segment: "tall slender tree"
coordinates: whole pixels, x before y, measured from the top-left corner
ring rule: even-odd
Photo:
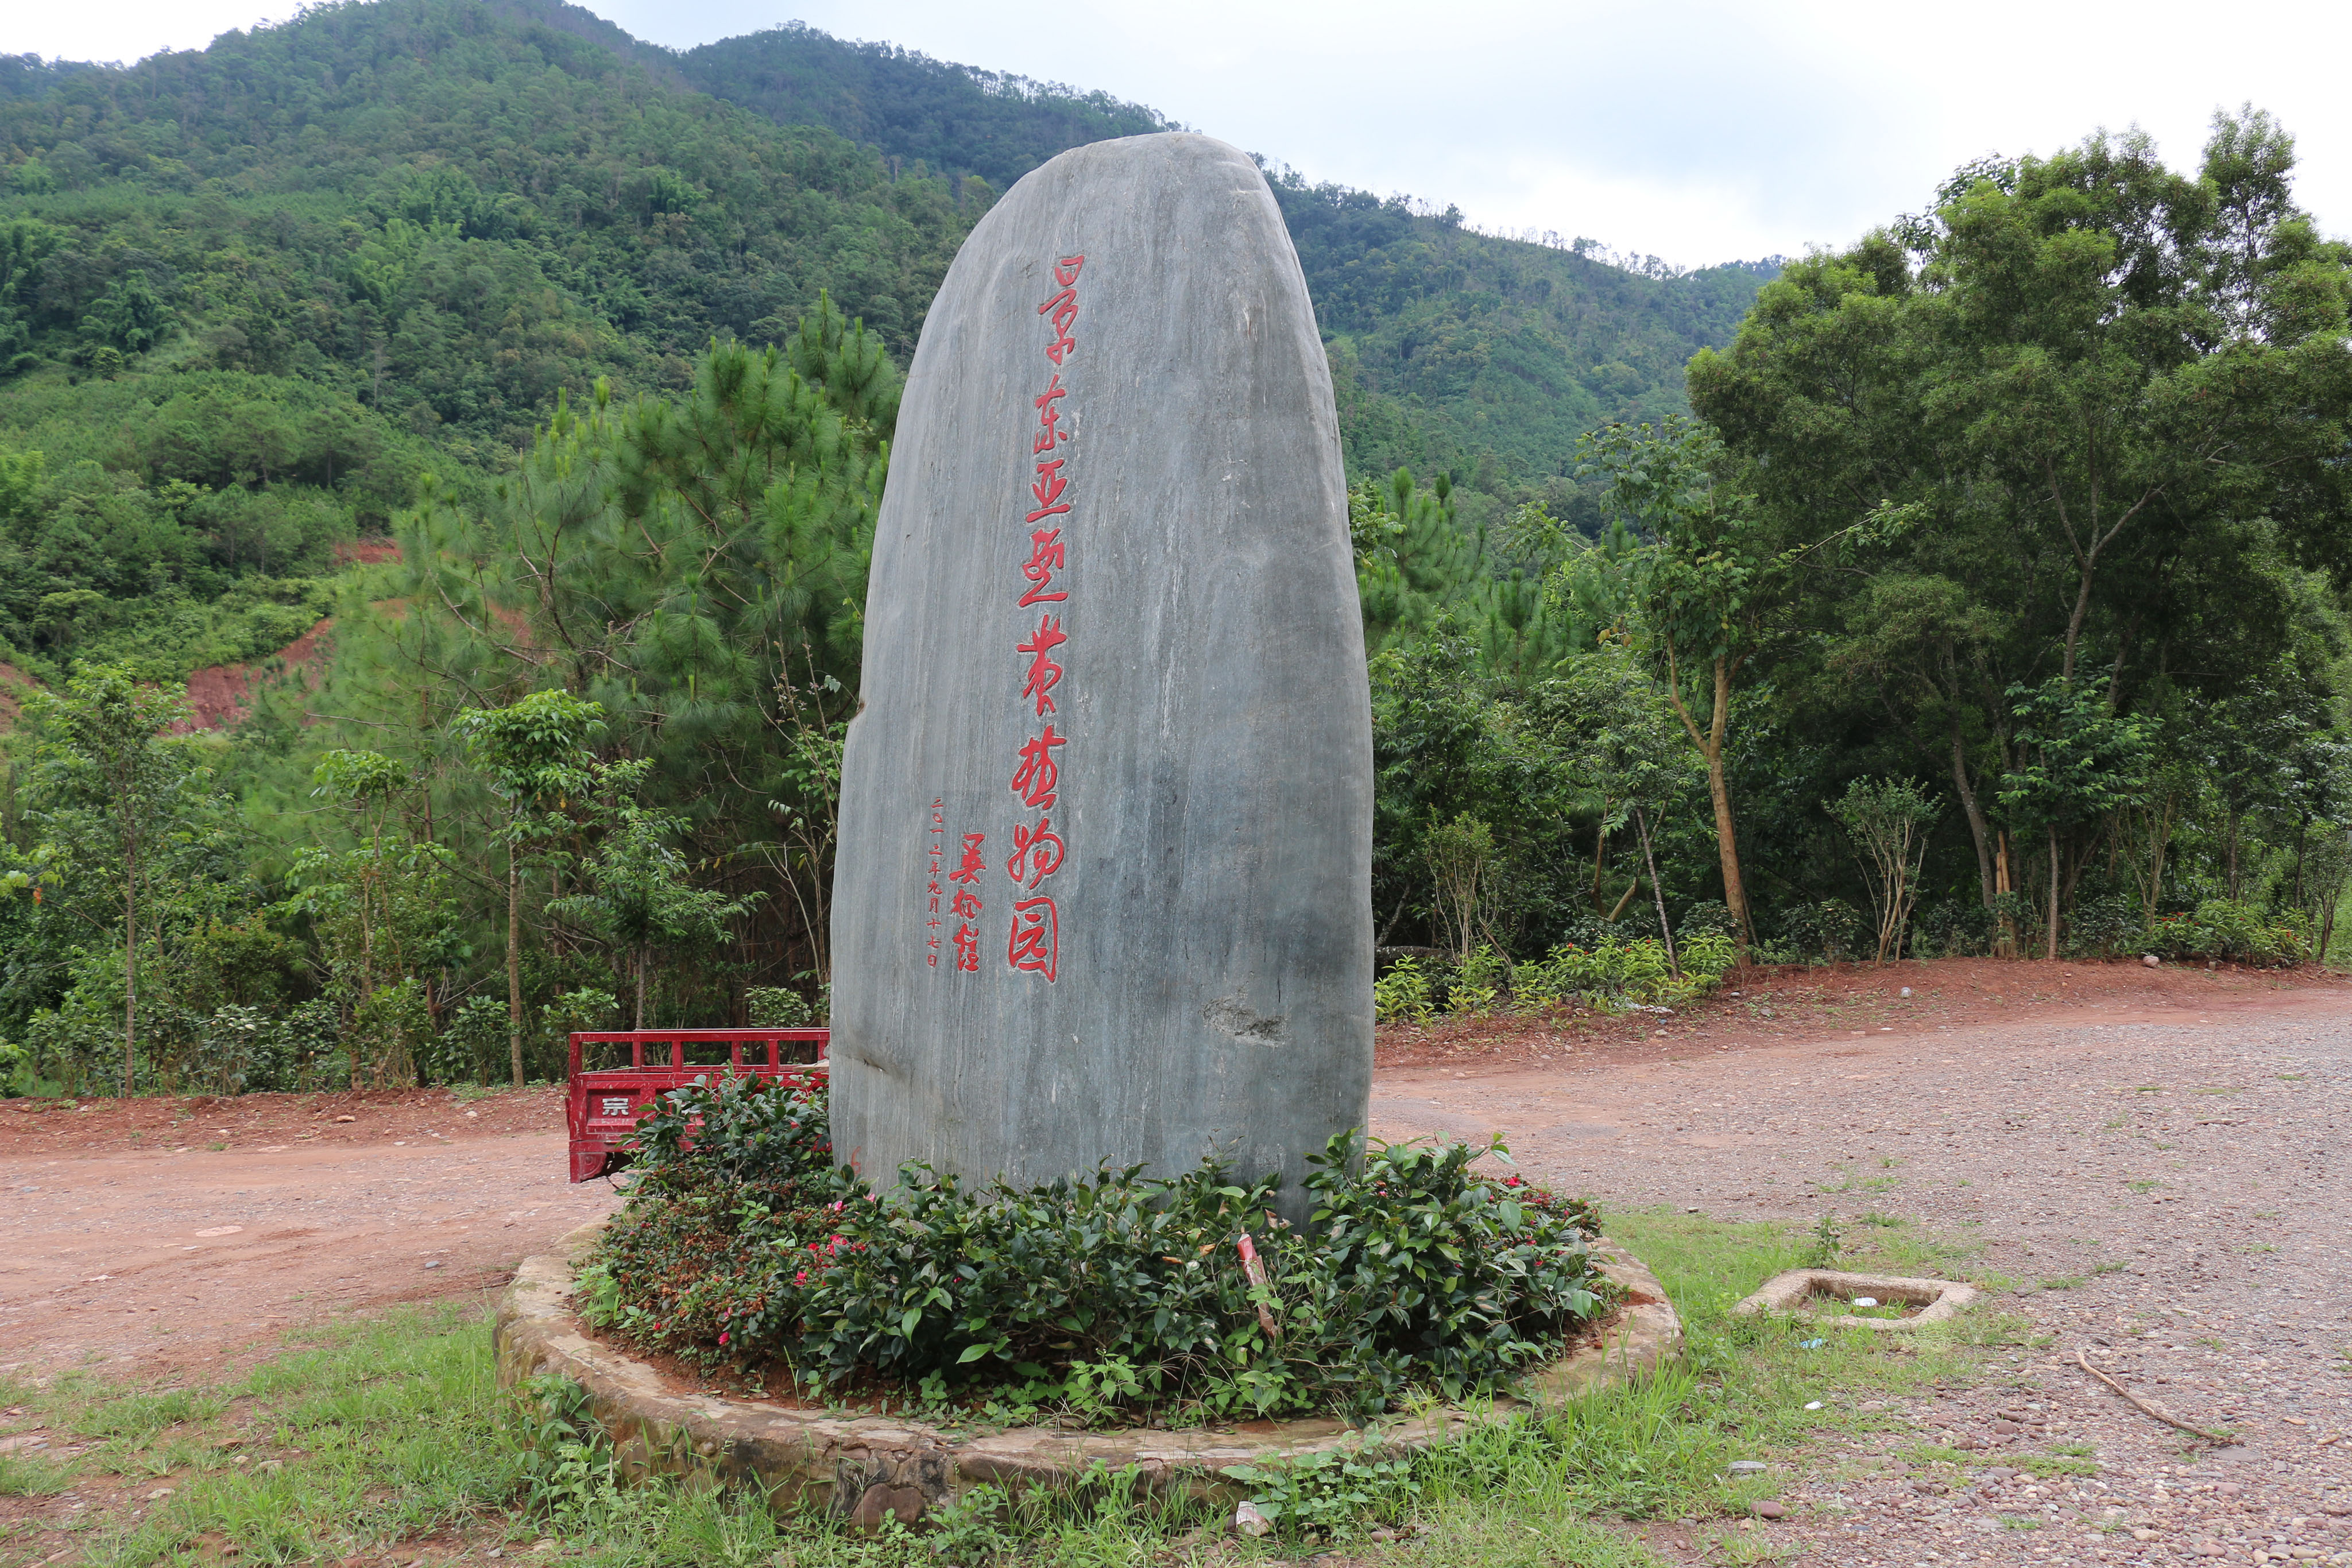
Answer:
[[[117,665],[78,665],[63,695],[37,694],[27,708],[42,737],[38,754],[44,791],[56,809],[80,816],[97,830],[90,837],[105,851],[103,868],[93,868],[115,888],[121,916],[124,984],[122,1092],[127,1097],[136,1092],[141,895],[160,841],[186,811],[201,772],[170,733],[189,713],[182,694],[140,685],[127,668]]]
[[[560,690],[536,692],[506,707],[465,710],[456,724],[474,761],[507,810],[499,840],[506,851],[506,950],[511,1078],[515,1088],[524,1086],[523,996],[520,966],[522,934],[522,869],[527,856],[548,843],[561,825],[551,814],[592,785],[590,742],[606,730],[601,706]]]

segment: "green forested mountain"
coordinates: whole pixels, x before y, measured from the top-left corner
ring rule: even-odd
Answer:
[[[822,125],[885,152],[898,166],[918,165],[950,175],[975,174],[1000,192],[1057,152],[1086,142],[1179,129],[1157,111],[1096,93],[944,62],[887,44],[850,42],[796,23],[700,47],[677,57],[679,73],[691,86],[786,125]]]
[[[337,540],[385,528],[427,472],[461,495],[510,462],[564,388],[582,395],[601,378],[623,393],[682,385],[712,335],[775,339],[828,290],[846,300],[902,360],[976,204],[940,179],[890,175],[882,155],[819,128],[782,128],[686,89],[663,64],[578,35],[593,18],[570,8],[494,10],[468,0],[395,0],[317,8],[297,22],[118,69],[17,71],[45,83],[0,103],[0,449],[12,465],[0,493],[0,656],[54,679],[68,657],[130,657],[154,678],[280,646],[291,612],[258,616],[221,609],[233,579],[298,579],[267,595],[310,611]]]
[[[1727,341],[1774,264],[1734,264],[1690,273],[1645,275],[1595,259],[1585,242],[1565,249],[1466,231],[1455,213],[1416,214],[1406,203],[1284,174],[1274,183],[1328,341],[1352,471],[1380,475],[1402,465],[1450,473],[1468,493],[1518,499],[1539,497],[1563,517],[1582,510],[1567,481],[1579,435],[1606,422],[1659,420],[1684,408],[1683,367],[1696,350]]]
[[[152,676],[263,653],[349,536],[383,529],[425,473],[459,494],[509,465],[562,391],[679,389],[713,335],[772,341],[829,292],[903,363],[953,248],[998,189],[1069,144],[1165,127],[1152,110],[791,26],[671,56],[561,0],[381,0],[314,8],[297,21],[116,69],[7,58],[0,91],[0,451],[14,453],[0,591],[0,655],[49,680],[70,656],[131,656]],[[1565,474],[1576,433],[1604,418],[1659,415],[1680,404],[1680,364],[1696,346],[1725,341],[1758,277],[1739,267],[1678,277],[1643,277],[1576,253],[1476,235],[1446,217],[1286,174],[1276,183],[1330,337],[1351,468],[1449,470],[1472,524],[1532,497],[1578,516]],[[215,611],[235,578],[288,580],[270,615]]]
[[[0,60],[0,1078],[54,1086],[379,1082],[548,1071],[565,1029],[624,1021],[785,1021],[822,1000],[839,745],[857,696],[865,578],[904,365],[955,247],[1006,183],[1076,141],[1161,126],[1149,110],[790,27],[676,56],[557,0],[376,0],[121,68]],[[1929,207],[1832,256],[1684,273],[1474,232],[1455,211],[1274,175],[1321,318],[1339,390],[1376,725],[1375,918],[1384,942],[1450,951],[1467,1006],[1606,967],[1669,976],[1676,933],[1787,959],[1886,951],[2289,956],[2325,950],[2352,871],[2352,486],[2351,257],[2293,204],[2293,139],[2255,113],[2222,121],[2196,171],[2171,171],[2133,137],[1958,171]],[[193,671],[208,691],[247,690],[232,734],[191,733],[175,695]],[[269,662],[297,639],[330,653],[295,682]]]
[[[1445,212],[1275,171],[1273,182],[1330,346],[1351,473],[1380,476],[1402,465],[1451,472],[1463,488],[1467,520],[1492,520],[1503,503],[1540,497],[1562,516],[1579,507],[1566,478],[1578,434],[1610,419],[1658,419],[1683,408],[1682,367],[1697,348],[1725,344],[1774,263],[1735,264],[1686,274],[1633,270],[1602,261],[1587,240],[1565,248],[1481,235]],[[684,76],[699,89],[786,124],[821,124],[886,152],[901,171],[974,172],[1000,190],[1057,152],[1089,141],[1171,129],[1156,111],[1092,93],[950,65],[883,44],[852,44],[797,25],[698,47],[678,57]]]

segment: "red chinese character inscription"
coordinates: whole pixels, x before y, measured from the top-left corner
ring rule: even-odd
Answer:
[[[1052,572],[1065,570],[1065,549],[1059,528],[1032,532],[1032,556],[1022,569],[1022,575],[1032,584],[1017,602],[1022,607],[1030,607],[1044,601],[1062,601],[1068,598],[1066,591],[1050,591]]]
[[[1069,641],[1054,616],[1045,615],[1032,641],[1017,644],[1017,653],[1032,655],[1022,695],[1034,698],[1036,717],[1055,712],[1056,706],[1050,694],[1065,672],[1063,666],[1050,657],[1052,650]]]
[[[1043,896],[1015,902],[1007,953],[1008,966],[1016,970],[1040,973],[1049,981],[1055,980],[1057,963],[1057,914],[1053,898]]]
[[[1051,750],[1067,744],[1067,737],[1056,735],[1050,722],[1042,734],[1024,742],[1021,750],[1021,760],[1009,787],[1033,809],[1043,810],[1051,808],[1056,798],[1058,768]],[[969,848],[980,835],[967,835],[968,855],[976,852]]]
[[[962,847],[961,862],[957,870],[950,873],[950,880],[969,885],[976,881],[985,869],[982,847],[985,834],[975,832],[962,835]]]
[[[1007,874],[1017,883],[1024,883],[1033,892],[1044,879],[1057,871],[1067,854],[1062,838],[1051,831],[1050,817],[1042,817],[1034,830],[1025,824],[1015,824],[1013,831],[1014,852],[1006,864]]]

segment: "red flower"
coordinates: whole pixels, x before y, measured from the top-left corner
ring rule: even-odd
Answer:
[[[722,1333],[719,1337],[718,1342],[719,1344],[724,1345],[730,1342],[730,1335],[726,1333]]]

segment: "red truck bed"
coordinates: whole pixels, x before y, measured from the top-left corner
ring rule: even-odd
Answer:
[[[826,1082],[828,1029],[783,1029],[780,1030],[687,1030],[574,1033],[570,1036],[567,1107],[571,1180],[576,1184],[616,1167],[634,1144],[637,1123],[661,1093],[703,1080],[742,1074],[814,1086]],[[583,1057],[617,1058],[625,1045],[629,1065],[583,1067]],[[790,1061],[806,1047],[813,1061]]]

